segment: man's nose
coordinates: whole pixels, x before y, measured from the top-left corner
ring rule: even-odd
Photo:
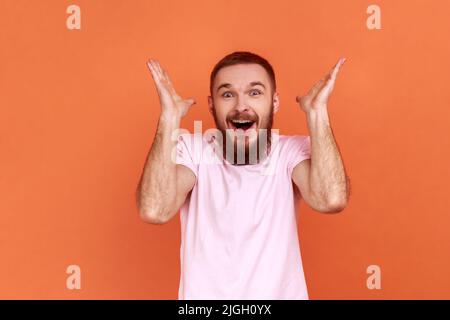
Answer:
[[[247,101],[246,100],[244,96],[238,95],[237,99],[236,100],[235,110],[236,110],[241,113],[242,112],[249,111],[250,109],[250,108]]]

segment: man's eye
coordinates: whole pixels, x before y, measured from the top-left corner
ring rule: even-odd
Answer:
[[[256,89],[254,90],[252,90],[250,94],[253,95],[255,95],[252,93],[256,93],[256,95],[262,94],[261,93],[261,91]]]
[[[231,97],[232,96],[231,92],[224,92],[222,95],[222,97]]]

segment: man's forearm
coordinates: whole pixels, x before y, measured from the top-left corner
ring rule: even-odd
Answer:
[[[340,210],[347,205],[348,197],[348,182],[347,177],[341,156],[333,135],[327,110],[325,108],[318,111],[314,110],[307,113],[307,122],[311,139],[311,153],[310,188],[312,195],[326,207],[332,210]]]
[[[166,212],[170,210],[170,206],[175,202],[176,194],[176,164],[172,161],[171,154],[175,147],[177,142],[172,140],[172,134],[180,125],[180,118],[175,116],[169,116],[161,115],[154,141],[148,155],[142,176],[137,191],[137,200],[141,215],[146,218],[154,219],[160,217]]]

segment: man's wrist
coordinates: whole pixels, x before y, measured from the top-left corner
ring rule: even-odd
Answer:
[[[160,115],[160,121],[165,123],[168,124],[180,124],[182,118],[180,114],[174,112],[170,112],[162,111]]]
[[[306,116],[307,118],[307,123],[309,131],[311,136],[315,136],[319,135],[320,136],[324,133],[328,133],[330,130],[330,122],[327,110],[326,108],[322,109],[318,109],[309,111]]]
[[[326,107],[322,107],[324,108],[313,109],[309,110],[306,114],[306,115],[308,122],[313,123],[322,122],[329,123],[329,117],[328,112]]]

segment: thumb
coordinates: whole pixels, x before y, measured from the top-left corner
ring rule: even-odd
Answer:
[[[191,106],[195,104],[196,104],[196,103],[195,99],[191,98],[185,100],[186,105],[190,107]]]

